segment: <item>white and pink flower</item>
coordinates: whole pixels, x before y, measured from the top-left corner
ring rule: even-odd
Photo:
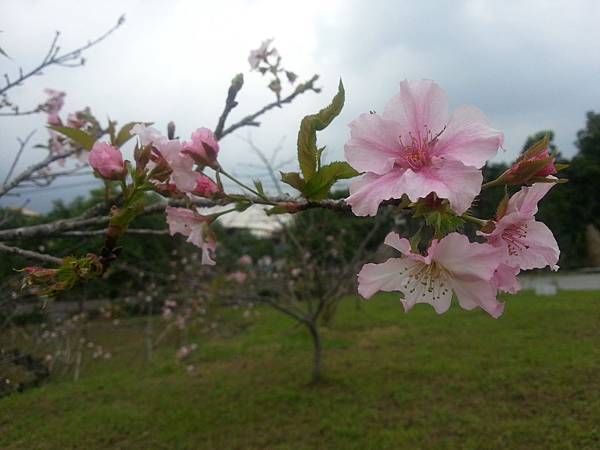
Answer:
[[[365,264],[358,275],[358,291],[364,298],[369,298],[378,291],[398,291],[403,294],[402,303],[407,312],[417,303],[429,303],[439,315],[446,312],[450,307],[453,294],[455,294],[461,307],[468,310],[480,307],[496,319],[502,314],[505,305],[496,299],[498,288],[492,280],[499,264],[498,249],[488,244],[470,243],[466,236],[454,232],[439,240],[433,240],[426,256],[411,251],[410,241],[391,231],[385,239],[385,244],[401,252],[403,256],[399,258],[391,258],[380,264]]]
[[[479,234],[486,237],[488,243],[501,250],[501,261],[508,266],[524,270],[539,268],[550,266],[552,270],[558,270],[557,264],[560,254],[558,245],[550,229],[544,224],[535,220],[538,203],[555,184],[551,183],[537,183],[530,187],[524,187],[509,199],[505,213],[495,221],[493,232]]]
[[[202,264],[210,265],[214,265],[215,261],[212,258],[216,250],[216,242],[212,236],[208,228],[208,224],[213,220],[208,216],[203,216],[194,211],[184,208],[166,207],[166,219],[169,226],[169,230],[171,235],[178,233],[187,237],[187,241],[202,249]]]
[[[485,116],[479,109],[471,106],[461,106],[449,117],[447,96],[437,84],[430,80],[406,81],[400,82],[400,93],[389,102],[382,114],[363,114],[350,124],[351,137],[345,146],[346,159],[357,171],[366,173],[351,185],[348,201],[357,216],[376,215],[379,203],[389,199],[398,199],[405,195],[413,202],[434,192],[440,198],[447,199],[455,212],[460,215],[465,212],[481,189],[482,177],[480,169],[486,161],[494,156],[503,141],[503,134],[489,125]]]
[[[252,70],[257,69],[260,64],[260,62],[265,60],[269,55],[277,55],[277,50],[273,48],[274,49],[269,50],[269,48],[274,39],[271,38],[263,41],[258,49],[251,51],[248,60]]]

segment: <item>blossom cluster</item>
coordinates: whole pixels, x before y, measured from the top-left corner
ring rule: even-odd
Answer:
[[[437,205],[449,207],[455,216],[460,217],[466,213],[481,190],[483,179],[481,168],[502,146],[504,134],[490,126],[484,114],[477,108],[470,106],[459,107],[450,116],[446,95],[438,85],[429,80],[401,82],[399,94],[390,100],[382,114],[363,114],[350,124],[351,136],[345,147],[346,156],[350,164],[364,175],[352,183],[347,201],[355,214],[361,216],[377,214],[379,205],[386,200],[407,198],[409,206],[431,207],[431,197],[438,199]],[[424,255],[414,248],[409,240],[391,231],[384,243],[403,254],[380,264],[365,264],[358,275],[359,293],[368,299],[377,291],[398,291],[403,294],[402,303],[407,311],[417,303],[430,303],[439,314],[448,311],[453,294],[464,309],[481,308],[495,318],[502,314],[504,305],[496,299],[499,292],[516,293],[520,288],[516,275],[522,270],[549,267],[558,270],[559,249],[552,233],[544,224],[535,220],[538,203],[556,181],[554,162],[547,149],[540,148],[535,154],[524,155],[503,178],[521,179],[521,183],[540,181],[524,187],[502,203],[495,220],[485,221],[478,234],[481,242],[472,242],[464,235],[454,231],[431,241]]]
[[[512,167],[495,180],[484,184],[482,168],[503,147],[504,133],[490,125],[484,113],[474,106],[461,106],[451,112],[445,92],[432,80],[401,81],[399,93],[390,100],[382,113],[364,113],[350,123],[350,136],[345,146],[345,160],[322,165],[323,147],[317,147],[316,132],[325,129],[342,109],[346,97],[342,82],[330,105],[302,120],[298,137],[298,161],[301,172],[282,173],[282,181],[300,192],[302,199],[283,200],[267,197],[260,181],[255,181],[255,189],[250,188],[225,172],[217,160],[224,122],[242,84],[240,74],[229,91],[227,105],[215,133],[207,128],[197,128],[186,142],[176,138],[173,125],[166,137],[156,129],[142,123],[128,124],[115,134],[114,123],[109,125],[110,143],[95,139],[90,143],[89,162],[97,175],[105,179],[120,182],[125,199],[123,207],[113,210],[107,242],[112,246],[138,212],[136,202],[141,192],[152,191],[180,203],[166,207],[166,220],[171,235],[180,234],[201,250],[201,264],[215,265],[216,240],[210,225],[220,215],[245,209],[257,201],[270,207],[269,214],[296,213],[326,199],[335,181],[355,177],[345,202],[356,216],[376,216],[381,206],[391,203],[411,212],[414,219],[422,218],[431,233],[417,234],[409,240],[394,232],[389,233],[384,243],[402,254],[379,264],[365,264],[358,275],[358,292],[367,299],[378,291],[399,291],[406,311],[418,303],[430,303],[439,314],[447,311],[454,295],[465,310],[479,307],[495,318],[502,314],[505,306],[498,299],[499,292],[514,293],[521,289],[517,277],[521,271],[548,267],[557,271],[560,252],[555,238],[546,225],[536,220],[537,204],[559,180],[556,175],[561,168],[549,151],[547,139],[539,142],[523,153]],[[249,54],[250,69],[274,77],[269,87],[280,98],[282,74],[293,84],[297,75],[282,68],[279,54],[269,38]],[[493,219],[473,218],[471,209],[483,188],[504,187],[506,193]],[[195,197],[211,198],[223,204],[237,203],[234,209],[204,216],[193,206]],[[50,125],[63,125],[58,114],[64,104],[64,92],[48,91],[50,98],[44,106]],[[122,131],[138,138],[134,153],[135,167],[123,158],[120,148]],[[223,191],[219,176],[227,176],[254,196],[229,195]],[[251,277],[251,270],[240,270],[229,273],[227,280],[242,285]],[[86,114],[68,118],[69,127],[79,129],[87,124]],[[467,222],[477,225],[478,230],[469,237],[462,227]],[[292,268],[292,279],[300,277],[307,266]],[[52,278],[45,271],[30,274],[41,279]],[[165,315],[173,309],[167,304]],[[114,249],[104,247],[108,255]]]

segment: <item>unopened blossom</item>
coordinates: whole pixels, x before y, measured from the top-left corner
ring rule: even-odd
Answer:
[[[49,97],[44,105],[44,109],[48,114],[47,123],[51,125],[59,126],[63,124],[58,114],[62,108],[64,104],[65,92],[58,91],[51,89],[45,89],[45,92]]]
[[[169,230],[171,235],[178,233],[187,237],[187,241],[202,249],[202,264],[214,265],[215,261],[211,258],[216,249],[216,243],[210,234],[208,228],[208,224],[212,221],[212,217],[203,216],[189,209],[184,208],[166,207],[166,219],[169,226]]]
[[[430,80],[410,81],[400,82],[400,93],[391,99],[382,114],[363,114],[350,124],[351,136],[345,147],[346,160],[358,171],[366,173],[350,185],[350,196],[346,199],[357,216],[376,215],[379,204],[384,200],[401,198],[405,193],[412,202],[425,197],[433,192],[440,198],[448,200],[453,210],[459,215],[465,212],[481,189],[482,177],[480,169],[486,161],[494,156],[503,141],[503,134],[489,125],[485,116],[479,109],[471,106],[461,106],[449,116],[447,96],[437,84]]]
[[[556,179],[548,177],[557,173],[558,171],[555,163],[557,158],[549,153],[547,140],[543,140],[536,144],[522,155],[517,160],[509,169],[500,176],[498,184],[508,184],[517,185],[528,184],[541,178]]]
[[[257,69],[261,61],[264,61],[268,55],[276,55],[277,49],[268,50],[270,46],[273,41],[273,38],[269,38],[271,39],[264,40],[259,48],[251,51],[248,60],[252,70]]]
[[[243,255],[238,259],[238,263],[241,265],[251,265],[253,264],[253,260],[251,256],[249,255]]]
[[[216,193],[220,192],[219,186],[209,177],[201,173],[197,173],[196,184],[192,194],[197,195],[203,197],[209,198],[216,194]]]
[[[486,237],[488,243],[500,249],[500,254],[502,262],[507,265],[521,270],[525,270],[550,266],[552,270],[558,270],[557,264],[560,254],[558,245],[550,229],[543,223],[535,220],[538,203],[554,185],[554,183],[536,183],[530,187],[524,187],[509,199],[506,209],[503,215],[495,220],[493,232],[479,234]]]
[[[433,240],[426,256],[411,251],[410,242],[392,231],[385,239],[385,244],[401,252],[403,256],[399,258],[391,258],[380,264],[365,264],[358,275],[358,292],[367,299],[378,291],[398,291],[403,294],[402,303],[407,312],[417,303],[427,303],[433,306],[438,314],[444,313],[450,306],[453,293],[455,294],[461,307],[468,310],[480,307],[493,317],[497,319],[502,313],[505,306],[496,299],[497,288],[491,281],[499,264],[498,250],[489,244],[470,243],[466,236],[456,233],[449,234],[440,240]]]
[[[237,271],[229,274],[227,277],[228,280],[235,281],[240,284],[242,284],[246,281],[247,277],[246,273],[242,271]]]
[[[191,141],[185,141],[182,145],[182,152],[190,156],[196,163],[202,167],[205,166],[216,167],[216,160],[219,150],[219,145],[213,132],[209,128],[198,128],[191,136]]]
[[[107,143],[101,142],[96,142],[90,151],[88,159],[90,164],[95,170],[99,174],[105,179],[116,180],[123,179],[126,173],[126,169],[121,152],[116,148]]]

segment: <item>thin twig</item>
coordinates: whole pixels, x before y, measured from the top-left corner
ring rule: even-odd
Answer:
[[[37,130],[32,130],[26,137],[24,140],[18,138],[19,145],[19,149],[7,174],[3,182],[3,185],[7,185],[6,184],[12,175],[17,164],[21,156],[29,141],[33,136]]]
[[[80,57],[81,53],[104,40],[124,23],[124,16],[121,16],[115,25],[106,32],[97,38],[90,41],[86,44],[72,51],[59,55],[60,47],[57,46],[59,35],[58,31],[54,37],[50,47],[46,55],[40,64],[32,69],[28,72],[24,73],[20,69],[19,76],[10,82],[9,76],[5,74],[6,83],[4,87],[0,89],[0,96],[14,87],[21,85],[24,81],[33,76],[39,74],[47,67],[53,65],[59,65],[65,67],[69,67],[68,62]],[[76,66],[82,65],[82,62]]]
[[[99,229],[97,230],[88,230],[68,231],[57,233],[58,236],[71,237],[103,236],[107,233],[108,229]],[[163,236],[169,234],[169,230],[163,229],[162,230],[156,229],[128,229],[127,232],[128,235],[150,235]]]
[[[253,114],[247,116],[225,129],[220,135],[220,139],[240,128],[244,126],[260,126],[260,122],[255,121],[257,118],[275,107],[281,107],[282,104],[291,103],[297,96],[302,94],[307,91],[311,90],[316,92],[320,91],[314,87],[314,84],[319,77],[318,75],[314,75],[311,79],[304,83],[297,86],[294,92],[288,96],[280,100],[268,104]]]
[[[61,154],[50,154],[41,161],[30,166],[10,182],[5,182],[0,188],[0,198],[23,182],[28,181],[33,174],[38,171],[49,166],[52,162],[69,157],[82,149],[73,149]]]
[[[1,242],[0,243],[0,252],[21,256],[30,259],[38,260],[44,262],[59,265],[62,263],[62,259],[49,255],[19,248],[19,247],[8,246]]]

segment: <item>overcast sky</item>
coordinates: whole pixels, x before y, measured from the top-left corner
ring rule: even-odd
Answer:
[[[244,163],[257,163],[242,139],[250,130],[254,142],[268,152],[285,136],[284,156],[295,154],[295,137],[300,118],[328,103],[341,76],[347,89],[346,107],[332,127],[319,135],[319,142],[327,145],[327,159],[343,159],[343,145],[349,136],[347,124],[364,111],[381,111],[389,98],[397,93],[401,79],[429,78],[438,82],[447,92],[452,106],[471,103],[484,111],[493,125],[505,132],[505,151],[497,159],[513,160],[527,136],[540,129],[554,129],[559,148],[566,156],[573,155],[576,130],[583,128],[586,110],[600,110],[600,2],[596,1],[360,1],[257,1],[59,0],[0,0],[0,45],[14,60],[0,59],[0,73],[15,74],[19,65],[28,70],[42,59],[55,30],[61,30],[61,46],[68,50],[104,32],[124,13],[127,18],[125,25],[107,40],[87,53],[85,67],[73,69],[54,67],[10,94],[25,110],[44,100],[43,88],[48,87],[68,92],[63,114],[89,105],[98,118],[112,117],[122,123],[133,120],[153,122],[163,130],[169,120],[174,120],[183,139],[199,126],[215,127],[231,77],[241,71],[247,80],[231,119],[235,120],[273,100],[265,81],[258,73],[248,73],[247,53],[264,39],[272,36],[286,66],[307,80],[314,72],[321,75],[322,94],[308,93],[293,104],[264,115],[262,127],[242,131],[221,141],[220,163],[237,173],[249,172]],[[17,149],[16,138],[37,128],[36,143],[45,141],[44,116],[0,119],[0,143],[3,154],[0,170],[1,182]],[[69,199],[93,187],[85,185],[50,190],[43,195],[26,193],[21,196],[1,198],[0,205],[18,205],[30,197],[29,209],[45,210],[53,197]],[[22,168],[44,156],[41,150],[30,150],[22,159]]]

